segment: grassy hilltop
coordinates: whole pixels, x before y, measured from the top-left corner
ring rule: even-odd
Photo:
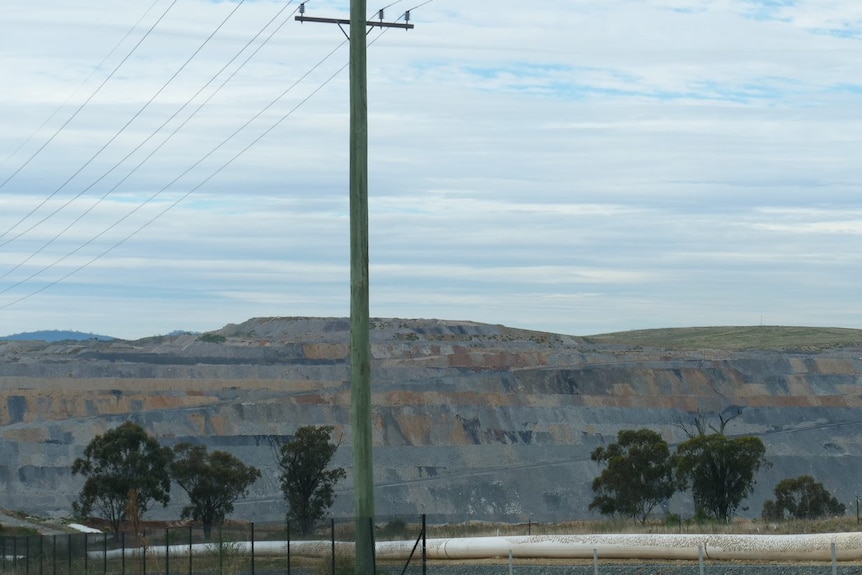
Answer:
[[[584,338],[587,342],[599,344],[624,345],[686,350],[704,349],[735,350],[761,349],[766,350],[783,350],[820,351],[832,348],[862,346],[862,329],[769,326],[730,326],[728,327],[701,327],[637,330],[595,335]]]

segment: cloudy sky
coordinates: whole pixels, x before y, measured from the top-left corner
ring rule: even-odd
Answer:
[[[862,327],[862,4],[855,0],[402,0],[385,9],[389,21],[410,8],[415,30],[371,31],[368,38],[371,315],[469,320],[579,335],[658,327],[761,324]],[[348,167],[348,48],[337,26],[294,22],[295,4],[262,0],[209,2],[197,0],[4,0],[0,13],[0,335],[39,329],[77,329],[133,339],[178,330],[209,330],[257,316],[347,316],[349,312]],[[306,15],[348,18],[349,0],[309,0]]]

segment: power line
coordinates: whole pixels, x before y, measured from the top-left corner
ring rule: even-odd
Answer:
[[[178,0],[173,0],[168,7],[150,27],[144,35],[126,55],[121,61],[92,93],[73,113],[26,161],[0,184],[0,190],[20,172],[48,146],[56,137],[80,112],[96,95],[101,89],[117,72],[151,33],[167,14]],[[60,190],[58,189],[45,199],[38,205],[6,231],[0,234],[0,238],[4,237],[45,204]]]
[[[167,87],[185,68],[191,61],[206,45],[233,15],[246,0],[240,0],[228,15],[204,41],[186,60],[174,73],[124,125],[104,144],[79,168],[70,176],[53,192],[35,208],[17,223],[9,230],[0,236],[2,238],[57,194],[88,166],[124,132],[154,101]]]
[[[424,2],[405,11],[396,21],[396,22],[402,18],[404,18],[405,22],[409,20],[409,16],[410,12],[419,8],[433,1],[434,0],[428,0]],[[404,0],[395,0],[395,1],[379,9],[374,12],[376,14],[382,14],[387,9],[403,1]]]
[[[419,4],[405,11],[405,17],[409,18],[409,13],[430,3],[434,1],[435,0],[426,0],[426,1]]]
[[[62,282],[105,256],[148,227],[215,177],[265,137],[341,73],[350,63],[345,63],[322,83],[273,124],[204,179],[139,227],[92,258],[64,275],[27,294],[0,306],[0,310],[6,309],[30,298]],[[29,281],[37,276],[61,263],[98,239],[154,200],[161,194],[204,161],[258,118],[328,59],[348,41],[344,40],[290,86],[240,127],[178,176],[117,221],[70,252],[22,280],[0,291],[3,294]],[[405,12],[399,19],[408,18],[411,11],[428,4],[434,0],[427,0],[421,4]],[[384,27],[368,46],[372,45],[389,29]]]
[[[395,0],[395,1],[373,12],[376,14],[380,15],[381,19],[382,19],[385,10],[386,10],[390,7],[395,5],[402,1],[403,0]]]
[[[411,12],[419,8],[428,4],[435,0],[426,0],[426,1],[405,11],[399,17],[394,20],[395,25],[391,25],[385,26],[378,23],[374,23],[381,28],[380,32],[377,37],[376,37],[368,43],[369,46],[373,45],[387,30],[394,27],[399,28],[404,28],[411,29],[413,26],[409,24]],[[395,0],[395,1],[375,12],[383,17],[384,10],[402,1],[403,0]],[[404,24],[396,24],[402,19],[404,20]],[[369,25],[373,24],[370,21]]]
[[[134,25],[127,31],[123,37],[110,51],[101,61],[98,65],[93,68],[90,73],[70,94],[63,103],[58,106],[40,126],[0,163],[0,167],[2,167],[39,133],[71,100],[90,80],[95,74],[125,41],[155,6],[160,0],[155,0],[146,11],[145,11]]]
[[[268,110],[304,79],[318,68],[348,41],[344,40],[289,87],[235,131],[179,175],[121,218],[70,252],[27,277],[1,290],[0,294],[4,294],[15,288],[20,286],[64,261],[104,235],[147,205],[216,152],[225,144]],[[317,93],[346,68],[348,64],[344,65],[272,125],[198,184],[189,190],[147,222],[87,262],[58,279],[29,294],[6,304],[0,306],[0,311],[29,298],[57,284],[103,257],[136,235],[205,184],[222,171],[295,112],[301,106]]]
[[[300,5],[300,15],[295,17],[295,20],[302,22],[329,23],[337,24],[347,39],[349,39],[349,35],[342,26],[350,24],[350,20],[341,18],[315,17],[305,16],[304,3]],[[382,17],[383,11],[379,12],[381,16],[380,21],[366,20],[366,25],[372,29],[375,27],[386,28],[390,27],[406,29],[412,29],[414,26],[406,21],[403,25],[396,22],[384,22]]]
[[[380,10],[385,10],[392,6],[401,2],[403,0],[395,0],[395,1],[379,9]]]
[[[215,90],[164,139],[119,181],[67,226],[26,258],[0,276],[0,280],[4,279],[52,244],[100,204],[141,167],[185,126],[269,41],[290,19],[290,15],[281,22]],[[14,238],[0,244],[1,248],[33,229],[66,207],[107,176],[157,134],[211,84],[289,7],[293,0],[290,0],[215,74],[188,100],[142,142],[93,182],[50,214]]]
[[[406,24],[409,20],[410,16],[410,12],[434,0],[428,0],[422,4],[418,6],[405,11],[402,15],[395,19],[396,23],[402,19],[404,19]],[[390,29],[390,27],[381,27],[381,28],[377,36],[368,43],[369,46],[373,45],[382,35]],[[403,0],[397,0],[388,6],[391,6]]]

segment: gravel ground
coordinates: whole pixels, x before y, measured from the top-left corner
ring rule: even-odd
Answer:
[[[707,563],[704,567],[704,575],[832,575],[832,563],[818,564],[743,564]],[[598,575],[699,575],[699,567],[696,563],[654,564],[599,564]],[[509,564],[485,565],[461,565],[429,564],[427,571],[428,575],[509,575]],[[516,565],[512,569],[512,575],[595,575],[592,564],[562,565]],[[838,575],[862,574],[862,564],[838,564],[837,568]],[[422,574],[421,568],[410,567],[406,572],[412,575]],[[398,569],[387,573],[401,573]]]
[[[48,526],[15,517],[4,513],[0,510],[0,526],[3,526],[15,528],[24,528],[31,529],[43,535],[58,535],[68,533],[68,531],[61,530]]]

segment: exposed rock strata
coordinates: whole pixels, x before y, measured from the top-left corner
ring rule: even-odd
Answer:
[[[587,516],[591,481],[598,471],[588,454],[597,446],[613,440],[620,429],[648,426],[673,443],[685,438],[678,424],[698,410],[717,413],[732,406],[743,409],[727,432],[755,434],[764,439],[773,467],[763,475],[744,515],[756,516],[778,479],[811,473],[844,502],[855,502],[856,482],[862,470],[862,350],[841,347],[821,352],[727,351],[672,351],[589,343],[580,338],[463,322],[375,319],[372,334],[376,502],[379,515],[426,513],[437,520],[498,519],[560,520]],[[0,506],[34,513],[67,514],[81,483],[68,469],[92,437],[131,417],[168,445],[190,439],[232,452],[265,471],[248,500],[239,505],[236,514],[259,521],[279,519],[283,513],[275,463],[278,445],[301,424],[333,424],[344,440],[336,462],[350,470],[348,323],[345,319],[271,318],[230,325],[216,333],[227,337],[224,343],[204,343],[195,335],[150,338],[133,342],[0,343]],[[340,490],[335,514],[349,515],[352,507],[349,477]],[[691,506],[681,499],[671,503],[671,511],[689,515]],[[177,516],[182,497],[176,489],[175,504],[161,515]]]

